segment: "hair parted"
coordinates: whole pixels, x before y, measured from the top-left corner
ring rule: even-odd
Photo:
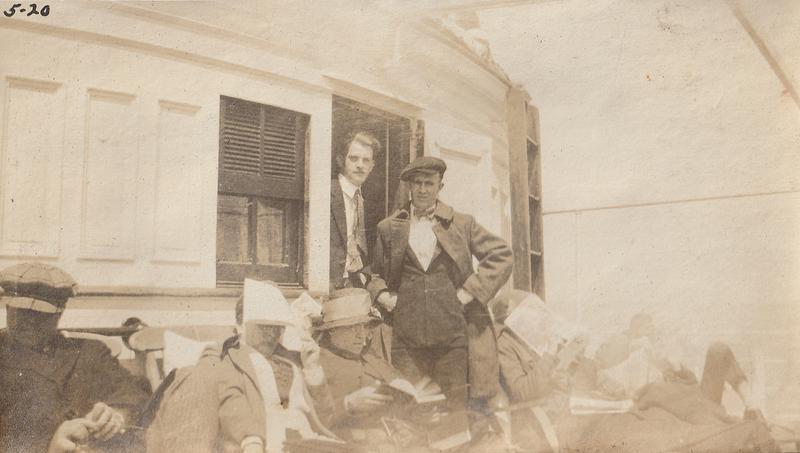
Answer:
[[[336,145],[334,150],[337,163],[341,164],[346,157],[352,143],[356,142],[372,148],[373,158],[381,151],[381,144],[377,138],[372,133],[362,130],[354,130],[348,134],[341,140]]]

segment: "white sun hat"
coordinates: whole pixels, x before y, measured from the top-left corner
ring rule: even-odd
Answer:
[[[301,335],[302,323],[283,295],[279,288],[269,281],[259,281],[245,278],[243,293],[243,324],[251,322],[256,324],[286,326],[285,331],[281,339],[281,343],[286,349],[299,351],[302,345]]]

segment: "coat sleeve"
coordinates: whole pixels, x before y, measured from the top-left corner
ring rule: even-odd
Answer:
[[[507,333],[501,333],[498,342],[499,361],[501,374],[512,402],[523,402],[543,398],[550,387],[550,378],[548,372],[543,365],[537,362],[531,367],[524,366],[523,360],[514,348],[511,339],[507,337]]]
[[[381,233],[381,227],[379,224],[378,233],[369,269],[371,277],[367,285],[367,289],[370,293],[372,299],[374,302],[380,293],[388,289],[387,281],[389,278],[387,274],[389,270],[389,263],[384,260],[384,256],[389,247],[385,242],[385,235]]]
[[[319,385],[308,385],[307,387],[309,396],[313,404],[314,408],[321,423],[326,427],[332,426],[336,413],[334,398],[327,383],[325,382]]]
[[[126,422],[135,423],[141,411],[149,398],[146,382],[138,380],[129,371],[122,367],[106,346],[100,342],[89,340],[82,344],[81,353],[88,359],[83,362],[89,364],[89,369],[79,372],[91,380],[90,385],[95,397],[90,399],[92,404],[102,402],[119,411],[125,416]]]
[[[177,370],[173,381],[164,391],[153,422],[147,427],[145,451],[149,453],[190,453],[204,451],[212,451],[217,443],[219,431],[217,383],[217,372],[219,368],[219,351],[214,354],[205,354],[195,366],[187,367]]]
[[[253,404],[262,404],[260,399],[248,398],[245,386],[246,384],[244,376],[226,355],[220,364],[221,368],[219,374],[218,383],[220,431],[224,438],[238,446],[247,437],[256,436],[266,443],[266,421],[252,415],[264,410],[254,407]]]
[[[466,227],[470,252],[479,260],[477,272],[468,276],[462,286],[476,299],[485,305],[507,281],[511,273],[513,264],[513,252],[503,239],[493,234],[476,222],[472,216],[467,216],[467,223]]]

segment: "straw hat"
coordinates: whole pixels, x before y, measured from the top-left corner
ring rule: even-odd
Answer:
[[[332,295],[332,299],[323,304],[323,314],[322,323],[317,330],[328,330],[336,327],[347,326],[365,323],[377,322],[381,320],[380,313],[372,306],[370,294],[367,290],[359,288],[349,288],[336,291]]]

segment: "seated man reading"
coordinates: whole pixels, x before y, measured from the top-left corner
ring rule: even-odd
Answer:
[[[381,322],[380,314],[371,305],[370,293],[362,289],[345,289],[333,294],[333,298],[323,305],[323,324],[317,329],[320,333],[318,340],[321,347],[320,362],[323,367],[334,400],[335,416],[331,426],[335,433],[346,440],[384,451],[393,447],[384,427],[384,417],[402,416],[416,412],[417,401],[441,402],[445,399],[436,385],[418,389],[406,380],[404,391],[394,391],[390,386],[400,387],[401,375],[388,362],[374,354],[371,344],[374,332]]]

